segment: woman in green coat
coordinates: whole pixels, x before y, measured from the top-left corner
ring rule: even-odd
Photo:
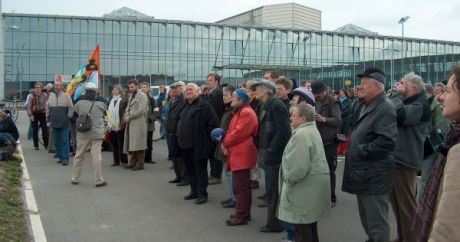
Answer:
[[[292,108],[291,119],[291,125],[293,128],[292,135],[283,153],[282,161],[279,178],[279,183],[280,199],[277,216],[280,220],[294,224],[295,241],[318,241],[317,222],[329,214],[330,206],[330,189],[329,172],[321,137],[316,127],[314,118],[315,112],[313,107],[308,104],[300,104]]]

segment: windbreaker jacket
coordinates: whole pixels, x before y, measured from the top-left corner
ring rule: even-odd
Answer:
[[[227,165],[230,171],[236,171],[246,169],[251,169],[255,167],[258,156],[258,151],[254,143],[254,137],[257,133],[258,127],[258,122],[256,114],[249,105],[244,105],[233,114],[233,118],[231,119],[229,128],[223,141],[224,146],[227,148],[228,152],[227,161],[228,161]]]

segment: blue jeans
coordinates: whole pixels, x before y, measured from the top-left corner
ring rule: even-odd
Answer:
[[[295,234],[294,233],[294,224],[287,222],[283,222],[283,226],[284,228],[287,233],[287,240],[292,241],[294,241]]]
[[[0,144],[1,146],[5,146],[10,144],[14,144],[16,141],[13,136],[9,133],[5,132],[0,132]]]
[[[159,120],[161,125],[160,128],[160,132],[161,138],[165,138],[167,137],[167,133],[166,120],[164,118],[160,118]]]
[[[69,127],[64,127],[62,128],[52,128],[52,133],[54,144],[56,150],[56,154],[59,160],[64,162],[68,162],[69,160]]]
[[[233,191],[233,183],[232,172],[227,170],[227,168],[226,167],[225,172],[227,183],[227,191],[228,189],[229,198],[233,199],[234,202],[235,200],[235,199]]]

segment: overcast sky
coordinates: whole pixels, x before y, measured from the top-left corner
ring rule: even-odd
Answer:
[[[385,0],[381,1],[369,0],[312,0],[308,1],[298,0],[296,2],[322,11],[322,30],[333,30],[348,23],[352,23],[383,35],[401,36],[401,26],[397,21],[403,16],[411,16],[405,26],[405,36],[409,37],[446,40],[460,42],[460,0]],[[125,6],[136,10],[159,19],[169,19],[205,22],[213,22],[263,5],[288,2],[280,0],[152,0],[12,0],[1,0],[3,12],[30,13],[61,15],[99,16]]]

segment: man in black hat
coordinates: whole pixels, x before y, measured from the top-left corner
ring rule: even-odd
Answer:
[[[389,241],[389,237],[390,233],[388,221],[389,195],[392,188],[394,163],[393,158],[393,152],[396,143],[397,131],[396,111],[393,105],[386,95],[384,85],[386,81],[384,72],[374,67],[365,70],[363,74],[357,75],[361,79],[361,83],[357,89],[357,95],[362,100],[362,104],[356,110],[358,117],[355,122],[353,131],[350,136],[349,151],[346,157],[342,186],[342,190],[352,194],[356,194],[357,198],[360,218],[365,231],[369,239],[366,241]]]
[[[340,104],[330,95],[324,82],[322,81],[314,81],[311,86],[316,102],[315,106],[316,112],[315,118],[317,126],[322,138],[327,161],[329,166],[331,185],[331,207],[335,207],[336,201],[335,186],[336,188],[336,177],[335,172],[337,165],[337,145],[338,147],[337,136],[341,123],[341,115]]]

